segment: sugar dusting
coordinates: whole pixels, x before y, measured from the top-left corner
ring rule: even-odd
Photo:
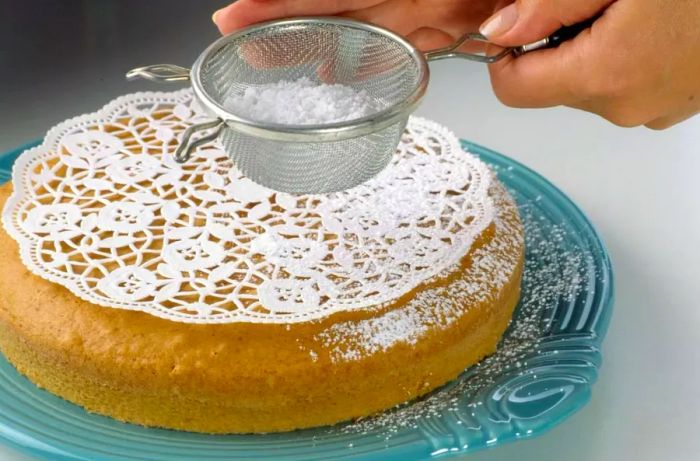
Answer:
[[[317,83],[305,77],[292,81],[284,80],[274,83],[249,87],[241,94],[234,94],[225,101],[224,106],[229,111],[257,121],[292,125],[305,124],[325,124],[352,120],[366,116],[376,111],[374,102],[366,91],[355,89],[346,85]]]
[[[494,225],[501,229],[488,244],[474,251],[468,277],[458,278],[446,285],[422,290],[401,309],[394,310],[378,317],[337,323],[315,337],[330,354],[331,361],[336,362],[354,360],[388,349],[398,344],[413,345],[429,330],[435,328],[445,328],[461,317],[468,306],[487,301],[498,293],[508,281],[519,261],[519,255],[511,250],[521,244],[519,233],[513,228],[519,224],[514,220],[505,220],[495,215]],[[493,186],[490,191],[492,198],[505,211],[513,209],[502,186]],[[439,274],[438,278],[455,271],[458,267],[452,267]]]
[[[519,208],[525,229],[526,256],[522,284],[523,294],[520,305],[509,328],[495,353],[470,369],[457,380],[419,400],[402,405],[386,412],[349,423],[328,428],[330,434],[361,435],[372,434],[387,441],[402,430],[416,428],[432,418],[442,418],[450,412],[472,412],[472,416],[482,404],[477,394],[497,381],[506,372],[516,370],[527,365],[526,357],[537,350],[540,339],[552,326],[554,310],[558,303],[572,301],[581,292],[585,278],[584,273],[589,255],[578,250],[572,251],[565,243],[566,230],[562,226],[551,223],[539,212],[533,209],[533,203],[527,203]],[[465,400],[472,402],[464,409]]]

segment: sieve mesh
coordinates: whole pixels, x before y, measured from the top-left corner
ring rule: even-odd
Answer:
[[[283,133],[289,128],[247,120],[245,115],[225,103],[232,95],[241,94],[250,87],[306,77],[313,81],[342,84],[367,93],[371,98],[377,111],[371,118],[381,119],[382,114],[406,102],[423,82],[424,72],[412,49],[403,42],[365,26],[348,21],[343,23],[310,21],[306,22],[274,23],[231,37],[203,57],[197,71],[197,83],[205,95],[217,106],[244,123],[261,126],[269,133],[278,129]],[[265,136],[237,130],[237,123],[229,122],[222,135],[222,141],[239,169],[252,180],[276,190],[288,192],[321,193],[347,189],[368,180],[384,168],[393,154],[409,116],[409,110],[369,133],[352,137],[340,136],[330,140],[288,140],[283,136]],[[324,126],[298,125],[293,128],[296,133],[322,128]],[[326,126],[352,125],[353,121]]]
[[[254,181],[275,190],[293,193],[325,193],[349,189],[368,180],[380,172],[389,162],[400,140],[401,134],[407,122],[407,118],[371,134],[338,141],[316,142],[292,142],[271,140],[239,132],[233,129],[224,130],[222,137],[224,147],[243,174]]]

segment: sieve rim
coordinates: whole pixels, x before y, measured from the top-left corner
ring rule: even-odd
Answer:
[[[424,54],[398,34],[379,26],[352,19],[323,16],[309,16],[263,22],[222,37],[211,44],[202,52],[193,65],[190,74],[191,85],[195,94],[205,110],[224,121],[228,127],[242,133],[277,141],[298,142],[334,141],[359,137],[371,134],[388,127],[408,117],[423,99],[429,80],[429,68]],[[257,121],[233,114],[212,98],[204,88],[201,78],[202,68],[209,58],[226,44],[243,36],[272,27],[309,24],[329,24],[369,31],[386,37],[401,45],[417,65],[419,76],[417,85],[403,100],[387,108],[368,116],[341,122],[307,125],[288,125]]]

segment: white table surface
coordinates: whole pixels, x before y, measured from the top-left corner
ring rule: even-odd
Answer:
[[[447,125],[460,136],[509,155],[543,174],[578,203],[600,232],[612,255],[617,287],[615,311],[603,349],[604,363],[590,403],[580,412],[544,436],[469,456],[470,461],[538,461],[542,460],[595,461],[619,460],[656,461],[660,459],[683,461],[700,460],[700,437],[696,431],[700,415],[700,310],[698,299],[700,284],[700,117],[665,131],[618,128],[594,116],[568,109],[518,110],[502,107],[491,93],[485,68],[478,64],[454,61],[431,64],[432,79],[428,96],[418,113]],[[52,111],[29,124],[24,120],[3,129],[9,134],[0,140],[2,150],[38,134],[61,119],[49,120]],[[109,99],[100,89],[100,80],[79,89],[94,102],[93,110]],[[31,459],[0,446],[0,461],[27,461]],[[59,105],[64,96],[56,94]]]

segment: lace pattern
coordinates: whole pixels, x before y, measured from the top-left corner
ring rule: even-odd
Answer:
[[[98,305],[142,311],[171,320],[198,323],[254,322],[275,323],[310,321],[341,311],[376,307],[393,300],[456,264],[493,218],[493,205],[487,193],[492,172],[473,155],[463,152],[456,137],[438,123],[412,117],[389,167],[369,182],[345,192],[322,195],[292,195],[271,191],[242,176],[216,142],[200,147],[185,166],[174,162],[173,152],[184,128],[207,119],[188,89],[171,93],[139,93],[118,98],[100,111],[65,121],[50,131],[42,145],[24,152],[13,167],[14,192],[3,209],[3,224],[10,235],[18,241],[23,262],[35,274],[62,285],[81,298]]]

